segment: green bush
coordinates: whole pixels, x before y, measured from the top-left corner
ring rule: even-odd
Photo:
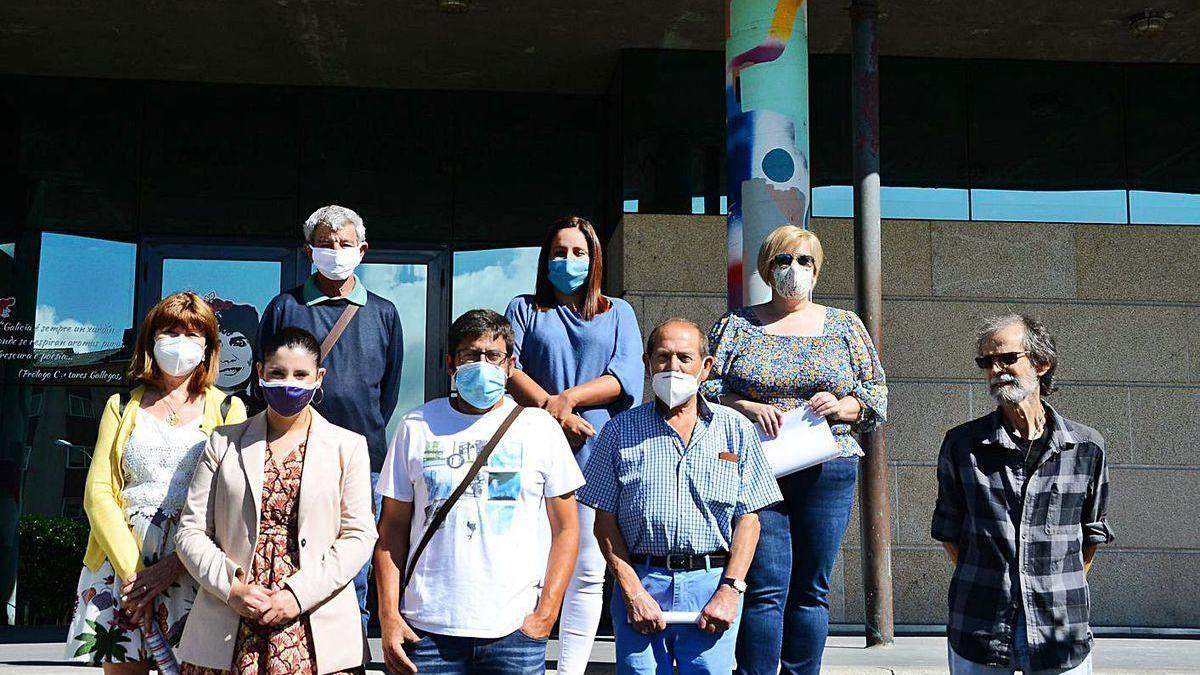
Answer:
[[[89,528],[86,521],[74,518],[31,515],[22,515],[20,521],[17,602],[17,616],[24,618],[25,623],[57,625],[69,623],[73,609],[75,592],[88,540]]]

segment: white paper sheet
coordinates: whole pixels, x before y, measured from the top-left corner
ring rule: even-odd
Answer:
[[[679,611],[663,611],[662,613],[664,620],[667,624],[696,624],[699,618],[700,612]],[[628,616],[626,618],[628,623]]]
[[[776,477],[781,477],[838,457],[840,453],[827,421],[813,412],[811,406],[803,405],[797,409],[784,413],[782,426],[777,437],[773,438],[767,436],[761,427],[757,427],[766,457]]]
[[[699,616],[699,612],[675,611],[663,611],[664,620],[669,624],[696,624]]]

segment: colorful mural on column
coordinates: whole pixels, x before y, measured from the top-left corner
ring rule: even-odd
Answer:
[[[760,244],[770,231],[787,222],[808,228],[810,198],[807,13],[805,0],[727,0],[726,55],[728,237],[729,254],[728,283],[730,308],[770,300],[770,289],[755,273],[755,259]]]

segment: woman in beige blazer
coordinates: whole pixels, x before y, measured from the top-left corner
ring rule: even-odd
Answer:
[[[231,672],[243,675],[266,673],[313,674],[345,671],[362,667],[364,648],[357,600],[351,581],[370,556],[377,536],[371,506],[368,453],[364,437],[329,423],[309,405],[325,374],[318,364],[320,347],[312,334],[297,328],[285,328],[263,345],[263,361],[258,365],[261,388],[269,409],[242,423],[218,428],[212,434],[190,488],[177,539],[178,556],[201,587],[177,650],[185,675]]]

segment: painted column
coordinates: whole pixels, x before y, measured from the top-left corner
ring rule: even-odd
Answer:
[[[769,301],[770,289],[756,274],[756,257],[762,241],[776,227],[789,223],[807,228],[810,210],[807,9],[805,0],[727,0],[726,81],[727,120],[728,272],[728,300],[730,308]]]

